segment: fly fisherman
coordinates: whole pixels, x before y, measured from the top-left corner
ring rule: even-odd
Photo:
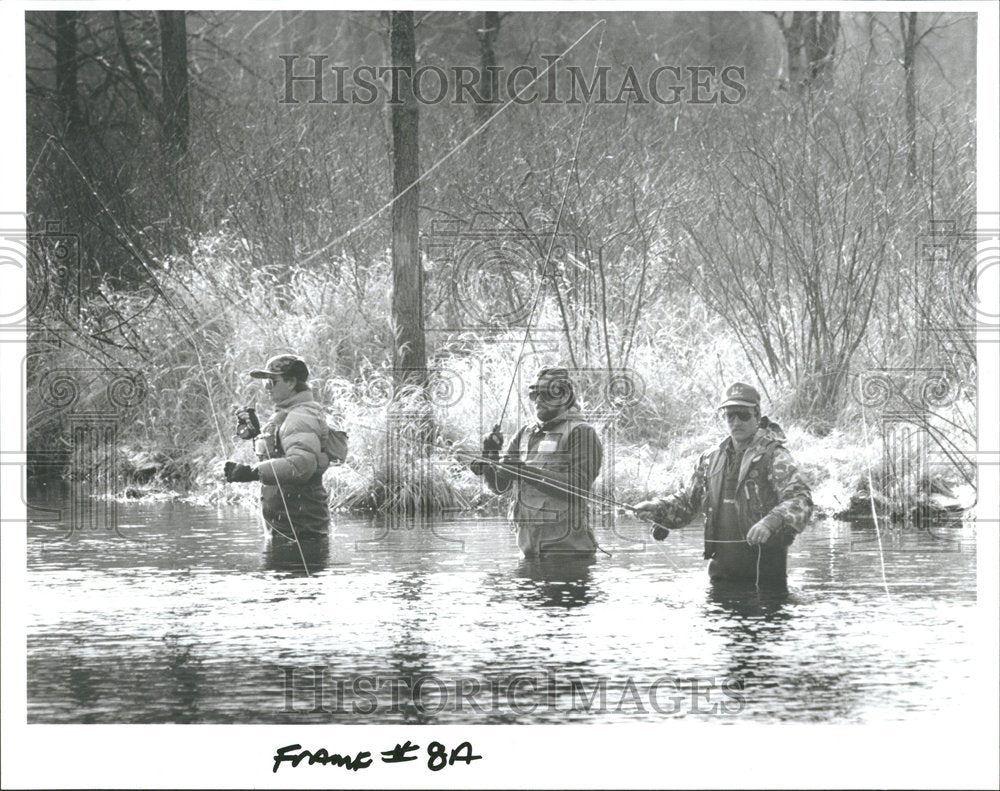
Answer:
[[[264,380],[264,387],[276,411],[261,430],[245,408],[237,413],[242,423],[250,420],[249,430],[239,435],[246,439],[255,439],[255,452],[260,463],[255,467],[230,461],[225,462],[224,475],[227,482],[245,482],[260,481],[262,514],[270,536],[273,532],[288,540],[326,534],[329,522],[328,500],[322,479],[323,473],[332,461],[324,451],[328,429],[323,408],[314,398],[308,384],[308,369],[304,360],[296,355],[285,354],[271,357],[262,369],[250,371],[250,377]]]
[[[547,368],[539,371],[536,382],[529,387],[528,398],[534,403],[537,423],[523,426],[509,443],[501,459],[504,439],[498,427],[483,440],[482,456],[494,463],[479,461],[471,463],[472,472],[483,477],[491,491],[502,493],[515,486],[511,517],[516,527],[518,546],[526,557],[561,553],[594,554],[597,545],[589,520],[587,500],[602,463],[603,449],[596,432],[585,420],[577,404],[574,385],[566,368]]]
[[[811,491],[784,445],[785,436],[776,424],[761,416],[759,392],[748,384],[736,383],[729,387],[719,408],[724,413],[730,435],[717,447],[702,454],[687,488],[668,496],[636,504],[633,509],[641,516],[654,519],[653,539],[664,540],[669,529],[683,527],[701,510],[705,515],[705,558],[710,560],[708,571],[712,581],[731,581],[783,589],[786,583],[787,548],[806,526],[812,513]]]

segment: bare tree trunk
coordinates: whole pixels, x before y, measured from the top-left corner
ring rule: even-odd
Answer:
[[[795,92],[810,88],[819,83],[827,73],[832,72],[837,40],[840,32],[839,12],[794,11],[789,24],[785,24],[781,15],[775,15],[785,42],[788,65],[788,80],[790,89]]]
[[[832,71],[837,39],[840,31],[840,23],[839,12],[822,12],[817,16],[813,14],[817,24],[814,40],[814,47],[810,55],[810,73],[811,81],[815,82],[827,73]]]
[[[77,80],[77,20],[79,12],[71,11],[55,12],[56,44],[56,62],[55,66],[57,103],[59,107],[61,128],[71,149],[79,138],[81,130],[81,118]]]
[[[707,12],[706,17],[707,45],[707,56],[709,65],[715,66],[717,63],[716,57],[717,53],[716,43],[718,12]]]
[[[291,10],[281,10],[278,17],[279,27],[279,35],[282,54],[294,54],[304,58],[306,53],[299,52],[296,48],[292,29],[295,18],[302,12],[298,12]]]
[[[426,377],[426,360],[422,305],[423,291],[423,273],[419,255],[419,187],[415,183],[419,177],[418,144],[418,109],[411,82],[416,66],[413,15],[411,11],[391,11],[390,44],[392,64],[399,82],[399,103],[390,103],[393,148],[392,163],[394,195],[400,196],[392,205],[392,251],[393,273],[392,317],[395,336],[394,347],[394,366],[397,384],[424,384]]]
[[[915,178],[917,173],[917,150],[915,64],[915,52],[917,41],[917,12],[899,13],[903,47],[904,90],[907,142],[907,170],[908,176],[911,180]]]
[[[187,152],[190,122],[187,53],[186,20],[184,11],[157,11],[160,30],[162,64],[161,68],[163,141],[166,153],[173,159],[179,159]]]
[[[814,79],[814,65],[818,50],[817,12],[802,12],[802,39],[803,45],[801,50],[803,58],[800,68],[803,75],[802,85],[809,85]]]
[[[867,45],[866,60],[865,65],[867,70],[877,59],[876,32],[875,26],[876,20],[876,15],[871,12],[865,12]]]
[[[480,57],[479,94],[485,101],[476,104],[476,122],[478,126],[486,122],[494,114],[498,90],[496,69],[497,63],[495,51],[495,45],[499,32],[501,18],[499,12],[493,11],[487,11],[482,14],[481,27],[476,31],[480,46]],[[486,129],[480,135],[480,142],[486,141]]]
[[[802,52],[804,44],[804,34],[807,12],[794,11],[792,15],[791,25],[783,30],[785,41],[788,64],[788,80],[790,89],[794,92],[800,90],[805,80],[802,59]]]

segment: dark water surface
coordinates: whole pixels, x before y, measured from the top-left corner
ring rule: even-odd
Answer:
[[[544,563],[523,561],[505,521],[493,518],[399,527],[338,516],[328,544],[304,547],[311,576],[306,576],[297,547],[267,545],[252,511],[171,503],[118,504],[118,533],[103,528],[68,531],[69,498],[36,492],[30,503],[58,510],[35,512],[28,529],[28,722],[280,723],[285,722],[635,722],[682,718],[734,721],[885,721],[958,711],[970,693],[976,596],[975,530],[952,526],[886,538],[880,557],[873,527],[834,522],[814,523],[791,549],[788,595],[710,589],[702,559],[699,527],[673,532],[662,545],[642,544],[643,528],[631,520],[597,532],[612,558]]]

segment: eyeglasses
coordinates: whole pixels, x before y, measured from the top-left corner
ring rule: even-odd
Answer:
[[[749,421],[753,416],[752,412],[745,410],[725,411],[725,419],[729,422],[733,422],[734,418],[742,422]]]

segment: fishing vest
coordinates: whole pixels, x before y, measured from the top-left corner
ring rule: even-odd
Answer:
[[[518,529],[518,544],[526,555],[548,550],[569,551],[594,551],[596,544],[588,524],[589,516],[586,501],[575,495],[549,492],[519,477],[516,484],[516,492],[512,506],[511,517]],[[572,415],[546,431],[533,451],[530,447],[531,440],[536,433],[528,428],[522,430],[519,440],[518,456],[521,461],[546,472],[564,473],[569,463],[568,448],[570,434],[576,427],[589,424],[581,417]]]
[[[739,532],[745,538],[751,527],[773,509],[778,503],[778,497],[770,482],[770,471],[775,450],[783,444],[778,441],[769,441],[764,447],[748,448],[744,455],[740,466],[735,493],[735,513]],[[705,525],[704,532],[704,555],[706,559],[712,557],[716,547],[712,542],[720,539],[722,530],[718,518],[723,505],[721,500],[726,464],[726,451],[718,447],[710,456],[707,466],[706,494],[704,500]]]
[[[280,440],[280,428],[291,411],[296,407],[292,406],[290,410],[279,410],[268,420],[262,428],[261,433],[255,440],[255,450],[258,460],[263,461],[284,457],[284,452]],[[307,481],[297,485],[307,487],[322,486],[323,480],[323,474],[330,464],[330,460],[322,451],[317,457],[317,469]],[[324,445],[324,438],[320,437],[320,445]]]

